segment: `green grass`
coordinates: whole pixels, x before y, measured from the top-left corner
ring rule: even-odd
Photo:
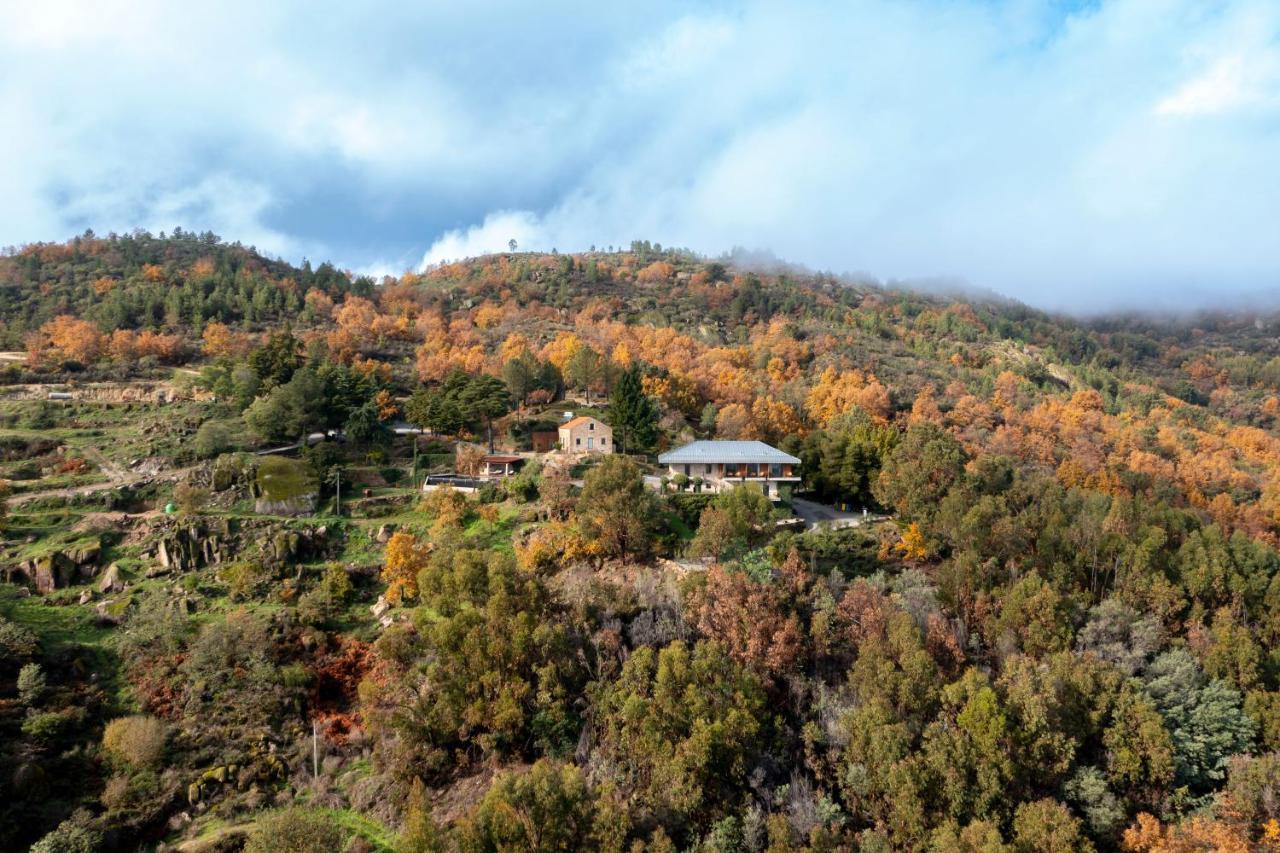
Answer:
[[[468,523],[464,531],[464,536],[472,547],[501,551],[508,553],[513,551],[512,535],[516,527],[519,511],[516,507],[504,504],[499,506],[499,514],[495,522],[477,518]]]
[[[24,625],[36,632],[46,655],[52,655],[76,644],[89,646],[102,647],[112,632],[112,628],[100,626],[91,608],[74,605],[59,606],[45,603],[45,599],[37,596],[19,597],[15,587],[0,588],[0,611],[13,621]]]
[[[350,809],[316,808],[311,811],[326,816],[339,826],[351,837],[359,837],[370,843],[376,851],[391,853],[394,849],[397,835],[393,830],[375,819]],[[188,841],[193,842],[212,842],[238,832],[251,832],[258,820],[275,810],[267,810],[253,815],[252,819],[235,822],[211,815],[198,820],[199,831]],[[297,805],[303,805],[303,799],[299,798]],[[171,836],[170,844],[177,840]]]
[[[348,809],[339,809],[325,808],[318,811],[327,815],[352,835],[360,837],[374,846],[375,851],[394,851],[397,835],[391,828],[367,815]]]

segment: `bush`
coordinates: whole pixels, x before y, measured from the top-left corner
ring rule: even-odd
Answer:
[[[322,813],[296,807],[292,807],[281,811],[270,813],[259,819],[250,832],[243,853],[332,853],[343,849],[345,838],[343,830],[329,817]]]
[[[270,569],[257,562],[249,561],[241,561],[225,566],[220,573],[220,579],[227,584],[230,598],[235,601],[245,601],[254,599],[266,592],[268,587],[275,579],[275,573]]]
[[[536,500],[539,495],[539,487],[541,479],[541,463],[528,462],[520,472],[506,481],[505,490],[514,499],[527,503]]]
[[[161,720],[148,716],[136,715],[112,720],[105,728],[102,742],[103,750],[116,759],[138,768],[152,767],[158,764],[163,755],[168,734],[167,727]]]
[[[57,412],[54,406],[46,401],[40,401],[24,412],[18,423],[20,427],[27,429],[40,430],[53,428],[57,423]]]
[[[675,493],[666,496],[666,501],[673,511],[690,527],[697,527],[702,511],[716,498],[714,494]]]
[[[46,679],[41,666],[37,663],[28,663],[21,668],[17,680],[17,688],[20,699],[24,705],[31,706],[37,703],[45,691],[46,685]]]
[[[203,422],[196,433],[193,443],[193,449],[197,457],[205,459],[212,458],[229,450],[233,447],[231,431],[225,421],[211,421]]]
[[[30,660],[39,652],[39,643],[35,634],[28,628],[0,617],[0,667]]]
[[[23,733],[35,740],[48,744],[52,743],[72,733],[84,724],[85,712],[83,708],[73,707],[57,711],[32,714],[24,719],[22,726]]]
[[[150,770],[129,774],[118,774],[109,779],[103,789],[100,800],[109,811],[126,811],[138,808],[145,808],[155,800],[160,791],[159,777]]]
[[[210,501],[211,495],[209,489],[187,482],[182,482],[175,487],[173,493],[173,499],[183,514],[195,515],[200,513],[206,509]]]
[[[8,473],[8,478],[12,480],[23,481],[35,480],[41,478],[41,470],[39,464],[30,460],[20,462],[11,467]]]
[[[345,604],[350,598],[353,592],[353,586],[349,575],[342,565],[337,563],[331,563],[326,568],[321,584],[321,588],[330,601],[336,605]]]
[[[30,853],[94,853],[100,849],[102,838],[100,833],[86,826],[83,819],[74,817],[63,822],[56,828],[34,844],[30,849]]]

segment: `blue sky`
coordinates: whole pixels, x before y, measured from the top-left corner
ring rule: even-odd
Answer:
[[[513,237],[525,248],[573,250],[645,238],[714,254],[743,245],[817,268],[894,279],[959,280],[1045,306],[1090,309],[1121,305],[1183,307],[1280,292],[1280,2],[1148,0],[1088,3],[983,2],[595,3],[310,3],[5,0],[0,3],[0,93],[6,118],[0,136],[0,245],[64,238],[84,230],[206,228],[294,260],[307,257],[377,274],[500,249]]]

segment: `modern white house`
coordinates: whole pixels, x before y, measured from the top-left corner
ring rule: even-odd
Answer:
[[[667,468],[669,477],[683,475],[691,480],[702,479],[704,489],[717,492],[746,483],[758,483],[765,495],[774,500],[779,499],[779,487],[796,485],[801,481],[798,468],[801,460],[760,441],[728,441],[700,440],[659,455],[659,464]]]

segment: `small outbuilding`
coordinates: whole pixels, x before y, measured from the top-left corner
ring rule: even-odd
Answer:
[[[530,434],[532,448],[534,452],[543,453],[551,451],[555,449],[559,440],[559,432],[555,429],[534,429]]]
[[[519,455],[499,454],[491,454],[483,457],[482,461],[483,467],[483,477],[490,479],[503,479],[514,475],[526,460]]]
[[[613,453],[613,437],[611,427],[596,418],[588,416],[580,416],[571,419],[558,428],[560,448],[565,453],[594,453],[609,454]]]

